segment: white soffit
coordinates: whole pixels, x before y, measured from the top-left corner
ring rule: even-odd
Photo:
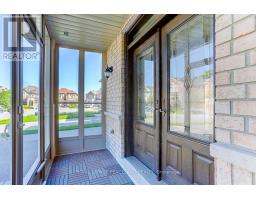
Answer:
[[[106,50],[116,37],[119,32],[130,15],[120,14],[88,14],[80,15],[72,14],[64,15],[54,14],[52,15],[46,15],[46,22],[50,35],[55,39],[58,44],[63,45],[84,48],[94,50],[102,51]]]

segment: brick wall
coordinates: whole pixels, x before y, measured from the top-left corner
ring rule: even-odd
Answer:
[[[109,66],[113,66],[113,72],[110,77],[106,82],[106,113],[105,117],[106,121],[106,148],[116,157],[124,157],[124,134],[123,128],[124,128],[123,124],[124,108],[124,83],[125,79],[124,74],[124,66],[125,62],[124,53],[124,34],[138,17],[138,15],[131,15],[125,23],[120,32],[115,39],[106,52],[107,56],[107,62]]]
[[[216,15],[215,27],[216,65],[216,83],[215,122],[215,133],[217,142],[226,145],[225,148],[239,152],[243,152],[242,157],[238,156],[233,156],[233,161],[223,155],[215,158],[215,180],[216,184],[255,184],[255,172],[250,169],[244,164],[237,165],[236,159],[246,159],[246,154],[254,155],[256,150],[256,15]]]

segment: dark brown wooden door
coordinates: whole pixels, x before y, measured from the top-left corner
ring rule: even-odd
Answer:
[[[213,73],[213,45],[212,16],[208,15],[199,15],[195,16],[181,15],[175,18],[162,28],[162,109],[168,111],[162,115],[162,178],[170,183],[177,184],[214,184],[213,167],[213,159],[210,155],[209,150],[209,144],[213,139]]]
[[[134,113],[133,119],[134,139],[134,155],[148,167],[156,173],[158,169],[159,157],[159,128],[160,130],[159,121],[159,90],[159,45],[159,35],[156,33],[137,48],[134,52],[134,71],[134,85]]]

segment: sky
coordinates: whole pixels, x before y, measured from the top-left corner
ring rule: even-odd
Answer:
[[[79,64],[79,51],[74,49],[60,48],[59,51],[59,88],[66,88],[71,89],[76,92],[78,92],[78,86]],[[91,52],[85,52],[85,57],[84,55],[85,61],[84,60],[85,72],[85,76],[84,74],[85,80],[85,93],[87,93],[92,90],[99,90],[101,87],[102,65],[102,55],[101,53]]]

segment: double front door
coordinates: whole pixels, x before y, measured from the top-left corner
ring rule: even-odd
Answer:
[[[213,82],[214,78],[213,59],[213,19],[212,15],[199,15],[195,16],[185,15],[181,15],[176,17],[148,39],[135,50],[133,55],[134,99],[133,125],[134,141],[134,155],[155,173],[171,184],[213,184],[213,160],[209,153],[209,145],[213,140],[214,87]]]

